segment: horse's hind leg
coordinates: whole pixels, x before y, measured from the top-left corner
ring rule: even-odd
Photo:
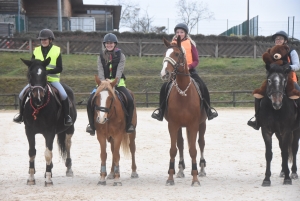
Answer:
[[[292,171],[291,176],[292,179],[298,179],[297,168],[297,162],[296,157],[297,159],[297,154],[299,146],[300,130],[300,129],[297,129],[297,130],[293,132],[293,138],[292,147],[293,163],[291,170]]]
[[[200,177],[206,176],[205,168],[206,166],[206,162],[204,156],[205,140],[204,136],[205,134],[206,128],[206,124],[205,122],[199,125],[199,137],[198,142],[200,149],[200,160],[199,164],[200,168],[200,172],[199,172],[198,176],[202,176]]]
[[[34,165],[36,153],[35,144],[35,134],[26,132],[28,141],[29,143],[29,175],[27,182],[27,185],[35,185],[35,176],[34,178],[35,170],[35,163]]]
[[[136,171],[137,168],[135,159],[135,155],[136,147],[135,142],[136,132],[133,133],[129,135],[130,139],[129,147],[130,149],[132,159],[132,163],[131,167],[132,169],[131,178],[137,178],[139,177]]]
[[[179,170],[176,176],[178,178],[183,178],[185,177],[184,172],[185,167],[183,151],[184,149],[184,140],[182,136],[182,129],[181,127],[178,131],[177,138],[177,147],[179,151],[179,162],[178,166]]]
[[[65,144],[66,146],[67,156],[65,164],[66,168],[67,166],[66,175],[68,177],[73,177],[72,165],[72,161],[70,153],[70,151],[72,143],[71,139],[73,135],[74,134],[66,134]]]

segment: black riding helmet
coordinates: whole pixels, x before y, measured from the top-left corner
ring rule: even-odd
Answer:
[[[38,39],[47,39],[54,40],[55,38],[53,32],[49,29],[44,29],[40,31],[39,34]]]
[[[103,40],[103,44],[104,46],[106,42],[112,42],[117,44],[118,42],[118,40],[115,34],[109,33],[105,35]]]
[[[277,36],[281,36],[284,37],[285,40],[288,41],[288,36],[286,32],[282,31],[280,31],[276,32],[272,37],[272,39],[275,43],[275,39]]]
[[[174,33],[176,33],[176,30],[179,29],[183,29],[186,33],[187,35],[189,31],[189,30],[186,24],[182,23],[180,23],[176,25],[174,29]]]

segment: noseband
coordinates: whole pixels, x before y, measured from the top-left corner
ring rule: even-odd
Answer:
[[[110,104],[109,108],[95,105],[95,110],[108,113],[109,114],[111,110],[112,105],[114,101],[114,97],[113,97]]]

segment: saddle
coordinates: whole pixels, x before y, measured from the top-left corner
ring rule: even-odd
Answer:
[[[128,112],[126,108],[127,108],[128,104],[127,98],[125,94],[122,92],[118,92],[120,91],[115,90],[115,93],[119,100],[120,100],[122,107],[123,110],[126,116],[128,116]]]

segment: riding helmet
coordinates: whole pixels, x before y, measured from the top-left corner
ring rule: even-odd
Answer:
[[[187,35],[189,31],[189,30],[187,25],[184,23],[180,23],[176,25],[174,29],[175,34],[176,32],[176,30],[179,29],[183,29],[186,33]]]
[[[44,29],[40,31],[39,34],[38,39],[47,39],[54,40],[55,38],[53,32],[49,29]]]
[[[118,42],[118,40],[115,34],[109,33],[105,35],[103,40],[103,44],[104,46],[106,42],[112,42],[117,44]]]
[[[286,32],[282,31],[280,31],[276,32],[272,37],[272,39],[275,43],[275,38],[278,36],[283,36],[286,41],[288,41],[288,34]]]

